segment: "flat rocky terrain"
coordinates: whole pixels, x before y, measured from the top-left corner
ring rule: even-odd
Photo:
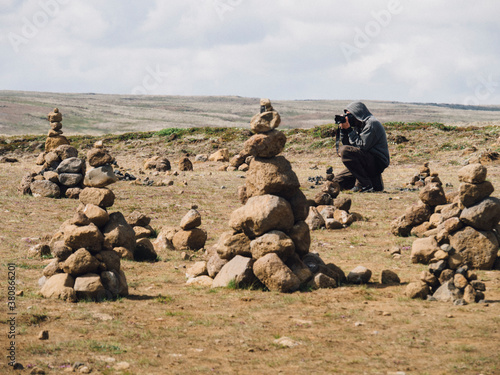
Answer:
[[[50,258],[29,256],[29,248],[50,238],[65,220],[73,217],[78,200],[41,198],[20,194],[17,189],[24,174],[41,168],[34,163],[42,149],[48,127],[44,115],[57,105],[63,114],[64,132],[83,158],[96,140],[103,140],[122,170],[152,184],[120,181],[112,186],[117,199],[110,211],[120,211],[125,215],[137,210],[151,217],[151,225],[158,233],[163,226],[176,226],[192,205],[197,205],[208,237],[205,248],[212,246],[227,229],[230,213],[241,206],[236,189],[244,183],[245,172],[220,171],[221,162],[194,162],[195,156],[228,147],[231,156],[239,152],[248,135],[248,120],[256,111],[256,100],[240,98],[138,98],[125,106],[127,98],[96,95],[68,95],[1,92],[1,132],[10,135],[0,138],[0,163],[0,205],[2,274],[0,287],[7,296],[7,264],[14,263],[16,271],[16,359],[25,370],[12,370],[5,355],[0,360],[0,372],[29,374],[34,366],[50,374],[89,371],[93,374],[291,374],[301,372],[315,374],[500,374],[500,270],[477,270],[477,277],[486,284],[485,301],[461,306],[449,303],[406,298],[406,284],[417,280],[427,266],[410,262],[410,250],[415,237],[397,237],[390,233],[390,223],[418,200],[418,191],[405,185],[426,161],[432,172],[438,173],[447,193],[459,189],[458,170],[470,160],[481,160],[488,169],[487,179],[500,190],[499,129],[493,115],[499,108],[492,108],[476,128],[465,110],[407,104],[391,110],[389,103],[369,103],[375,114],[380,108],[386,121],[401,123],[387,126],[392,163],[384,174],[385,191],[376,193],[340,193],[352,199],[351,210],[363,218],[345,229],[311,231],[311,250],[347,273],[360,264],[373,271],[368,285],[347,284],[333,289],[306,290],[286,294],[261,290],[186,286],[185,270],[204,257],[203,251],[188,251],[189,260],[175,250],[161,251],[157,262],[120,261],[129,285],[129,296],[102,302],[68,302],[40,297],[38,280]],[[342,169],[327,122],[343,106],[326,102],[312,102],[316,114],[308,113],[308,102],[276,102],[272,103],[282,116],[287,142],[283,155],[291,162],[307,198],[313,198],[319,188],[313,181],[331,165],[335,174]],[[173,166],[171,172],[152,172],[143,168],[147,158],[160,155],[168,158]],[[381,271],[388,269],[398,273],[402,283],[398,285],[380,284]],[[193,171],[175,173],[178,160],[187,155],[193,162]],[[4,344],[9,327],[7,307],[3,302],[1,323]],[[463,123],[458,129],[432,125],[408,125],[416,120],[428,122],[441,121],[447,125]],[[452,111],[447,122],[428,115],[432,109]],[[189,128],[211,125],[225,128],[193,130]],[[41,330],[48,330],[48,340],[39,340]],[[275,341],[281,338],[290,338],[283,345]],[[395,248],[401,253],[397,257],[390,254]]]

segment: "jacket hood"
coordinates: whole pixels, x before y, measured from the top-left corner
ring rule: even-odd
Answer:
[[[371,112],[368,110],[364,103],[360,102],[352,102],[344,109],[354,115],[354,117],[360,121],[365,121],[368,117],[372,116]]]

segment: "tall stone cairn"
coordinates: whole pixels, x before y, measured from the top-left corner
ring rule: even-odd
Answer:
[[[420,224],[425,230],[411,232],[421,237],[413,242],[411,254],[411,262],[429,264],[429,271],[423,273],[420,282],[412,283],[407,292],[408,296],[424,298],[431,293],[437,300],[448,300],[458,303],[479,301],[484,298],[485,285],[477,280],[477,276],[471,271],[475,269],[486,270],[500,268],[498,256],[500,237],[500,199],[491,196],[494,190],[493,184],[486,180],[487,172],[486,167],[479,163],[466,165],[457,172],[460,182],[459,191],[453,194],[454,198],[451,203],[436,206],[426,222]],[[417,286],[422,287],[424,291],[419,293],[415,292]]]
[[[68,139],[62,135],[62,115],[56,107],[48,116],[51,127],[48,133],[45,145],[45,150],[37,157],[36,164],[41,166],[40,172],[29,172],[23,177],[18,190],[25,195],[31,194],[36,197],[41,197],[60,198],[58,197],[78,198],[80,192],[83,186],[83,176],[85,173],[85,162],[78,158],[78,151],[70,145]]]
[[[297,290],[303,285],[307,285],[311,288],[334,287],[345,280],[345,274],[333,264],[326,265],[317,254],[309,253],[311,239],[309,228],[305,221],[309,209],[306,197],[299,188],[300,184],[288,160],[279,154],[283,151],[287,139],[284,133],[276,129],[280,123],[279,114],[273,108],[269,99],[261,99],[261,113],[252,117],[250,127],[255,134],[244,143],[243,149],[237,157],[249,164],[245,185],[238,188],[238,194],[243,206],[232,212],[229,222],[231,230],[222,234],[216,245],[207,251],[208,258],[205,267],[195,264],[197,270],[187,270],[188,284],[210,285],[214,287],[224,287],[234,283],[239,287],[249,286],[255,283],[262,283],[270,290],[282,292],[292,292]]]
[[[150,219],[137,213],[132,213],[127,220],[121,212],[108,213],[108,208],[113,206],[115,198],[114,192],[107,187],[118,180],[111,165],[114,160],[99,140],[87,154],[87,160],[91,167],[85,175],[85,187],[79,195],[80,203],[73,218],[64,222],[52,238],[49,244],[54,260],[43,269],[43,276],[39,282],[42,296],[49,298],[58,298],[71,301],[86,299],[95,300],[109,299],[128,295],[128,287],[125,275],[120,266],[121,258],[140,260],[156,260],[156,254],[149,239],[137,236],[133,226],[147,226]]]

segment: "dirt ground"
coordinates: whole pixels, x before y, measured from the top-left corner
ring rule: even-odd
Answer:
[[[389,233],[390,222],[418,200],[418,192],[400,190],[424,161],[430,161],[431,170],[438,173],[448,191],[458,189],[457,171],[466,158],[460,149],[411,157],[405,148],[392,145],[393,164],[384,174],[386,189],[383,193],[351,194],[352,210],[365,218],[346,229],[313,231],[311,251],[318,252],[325,261],[335,263],[347,273],[359,264],[373,271],[370,284],[287,294],[254,290],[212,289],[185,286],[185,269],[203,256],[202,252],[192,253],[193,259],[185,262],[175,250],[160,253],[160,261],[153,263],[122,261],[122,267],[128,280],[130,295],[115,301],[71,303],[40,298],[38,282],[47,259],[28,258],[26,250],[57,230],[61,223],[73,215],[79,202],[68,199],[44,199],[19,195],[17,188],[24,173],[36,170],[35,160],[37,152],[14,154],[19,163],[0,163],[0,252],[2,260],[0,286],[3,296],[7,296],[8,263],[15,264],[17,288],[23,294],[16,297],[16,361],[24,366],[24,370],[12,370],[7,361],[9,314],[4,298],[0,308],[2,331],[1,339],[3,352],[0,361],[0,373],[29,373],[34,365],[50,374],[66,373],[76,366],[75,372],[90,370],[92,374],[297,374],[500,374],[500,271],[477,271],[478,279],[486,283],[486,302],[459,306],[447,303],[412,300],[404,296],[406,284],[417,279],[426,266],[411,264],[409,257],[413,238],[398,238]],[[220,163],[194,163],[194,172],[183,172],[176,176],[148,176],[153,179],[173,179],[174,186],[141,186],[122,181],[111,186],[117,197],[112,210],[126,214],[138,210],[152,218],[151,225],[157,230],[166,225],[177,225],[192,204],[197,204],[202,217],[202,226],[208,233],[207,247],[211,246],[228,227],[229,214],[240,205],[235,191],[244,181],[244,172],[218,172]],[[290,147],[284,154],[291,162],[307,197],[316,194],[307,178],[324,174],[328,165],[339,171],[341,166],[332,149],[312,149],[305,151]],[[117,145],[112,150],[119,164],[141,178],[140,169],[145,158],[164,150],[175,168],[181,152],[174,148],[165,150],[165,144],[145,144],[128,147]],[[394,270],[402,280],[402,285],[384,286],[378,282],[384,269]],[[499,162],[488,165],[488,179],[500,189],[500,166]],[[276,344],[275,340],[284,337],[292,339],[292,347]],[[388,253],[393,246],[401,249],[401,258],[394,258]],[[49,340],[38,340],[41,330],[49,330]],[[492,143],[484,144],[479,138],[477,147],[490,147]]]

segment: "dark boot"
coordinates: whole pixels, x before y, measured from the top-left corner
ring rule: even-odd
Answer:
[[[382,191],[384,190],[384,186],[382,176],[382,174],[378,174],[377,176],[371,177],[370,178],[373,188],[374,191]]]

